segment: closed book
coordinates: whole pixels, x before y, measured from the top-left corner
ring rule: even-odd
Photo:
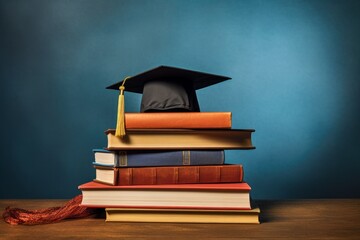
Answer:
[[[179,184],[157,185],[141,185],[119,186],[113,186],[92,181],[78,186],[82,193],[82,201],[81,206],[99,208],[115,207],[130,208],[138,208],[191,209],[251,209],[250,198],[250,187],[246,182],[238,183],[195,184]]]
[[[224,150],[184,150],[162,151],[148,150],[150,151],[110,151],[103,149],[93,149],[95,161],[93,164],[100,166],[123,167],[130,167],[153,166],[164,166],[195,165],[218,165],[224,163]]]
[[[158,150],[201,149],[252,149],[256,148],[252,144],[251,134],[255,130],[235,129],[155,129],[131,129],[126,131],[126,136],[122,138],[115,136],[115,130],[111,129],[104,132],[107,136],[107,150]]]
[[[241,223],[258,224],[260,223],[259,219],[260,209],[256,207],[249,210],[213,210],[191,209],[155,209],[147,208],[149,209],[129,208],[105,208],[106,216],[106,222],[155,222],[190,223]]]
[[[196,129],[205,128],[231,128],[232,123],[231,120],[231,112],[154,112],[150,113],[125,113],[125,124],[127,129],[163,129],[192,128]]]
[[[218,183],[243,182],[243,169],[242,165],[229,164],[230,165],[190,166],[180,166],[158,167],[118,168],[96,166],[96,179],[94,180],[113,185],[145,185],[168,184],[206,183]]]

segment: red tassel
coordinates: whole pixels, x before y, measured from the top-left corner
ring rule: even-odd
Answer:
[[[3,213],[3,217],[6,222],[12,225],[31,225],[46,224],[58,222],[65,219],[76,218],[81,218],[89,216],[95,213],[95,209],[88,208],[79,206],[82,200],[82,195],[78,195],[69,201],[62,207],[53,207],[45,209],[35,210],[28,210],[17,208],[13,208],[7,207]]]

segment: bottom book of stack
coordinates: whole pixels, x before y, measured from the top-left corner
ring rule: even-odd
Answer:
[[[250,223],[259,224],[259,217],[260,209],[256,207],[249,210],[222,210],[208,209],[210,210],[202,209],[162,209],[140,208],[106,208],[106,222],[161,222],[184,223]]]
[[[250,195],[250,187],[246,182],[236,183],[194,184],[143,185],[117,186],[108,185],[92,181],[79,186],[83,196],[81,205],[86,207],[105,208],[106,212],[106,221],[137,222],[175,222],[198,223],[259,223],[259,218],[260,208],[252,206]]]

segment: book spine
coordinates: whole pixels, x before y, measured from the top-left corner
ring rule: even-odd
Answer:
[[[164,112],[159,113],[125,113],[125,120],[127,129],[154,129],[191,128],[231,128],[232,124],[231,120],[232,120],[231,112],[194,112],[186,113]]]
[[[161,167],[125,168],[119,168],[117,176],[118,175],[117,185],[150,185],[173,184],[214,183],[218,183],[243,182],[243,169],[242,165],[220,165],[218,166],[190,166],[182,167],[184,166]]]
[[[176,166],[187,165],[217,165],[224,164],[224,150],[185,150],[181,151],[118,151],[117,163],[116,167],[125,167],[160,166],[168,166],[172,165]]]

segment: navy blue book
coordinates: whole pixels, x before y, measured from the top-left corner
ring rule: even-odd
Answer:
[[[93,149],[95,160],[92,164],[96,166],[115,167],[131,167],[154,166],[170,166],[193,165],[217,165],[224,164],[224,150],[187,150],[165,151],[110,151],[103,149]]]

